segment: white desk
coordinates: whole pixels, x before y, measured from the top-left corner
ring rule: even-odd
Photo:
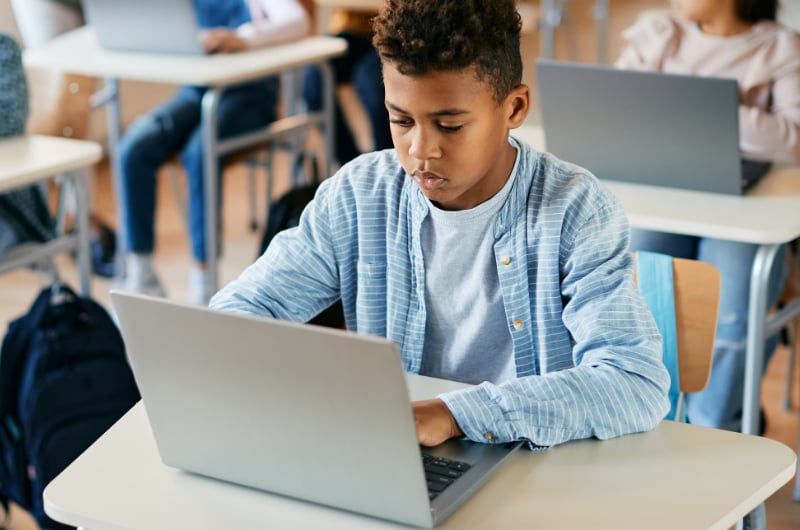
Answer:
[[[800,237],[800,167],[775,167],[757,185],[744,196],[733,196],[604,180],[605,184],[619,200],[627,214],[632,227],[680,234],[723,239],[758,245],[751,273],[750,303],[748,320],[747,353],[744,387],[742,433],[757,434],[764,353],[764,339],[779,330],[787,323],[800,315],[800,295],[778,312],[767,315],[767,293],[768,275],[780,246]],[[546,149],[542,128],[534,126],[525,126],[511,132],[538,149]]]
[[[94,142],[36,135],[11,137],[0,140],[0,193],[31,185],[63,173],[73,184],[76,196],[76,230],[74,235],[66,234],[31,248],[12,250],[0,263],[0,274],[63,252],[78,251],[79,282],[81,292],[85,295],[90,295],[90,284],[89,280],[91,263],[89,251],[89,210],[86,174],[77,170],[84,169],[101,159],[102,148]]]
[[[486,485],[439,528],[468,529],[505,528],[643,528],[654,529],[697,528],[727,529],[792,478],[796,459],[792,450],[774,440],[664,421],[656,430],[606,441],[586,440],[564,444],[543,452],[518,451]],[[45,511],[55,520],[93,530],[146,529],[150,530],[242,528],[321,529],[401,529],[409,527],[340,511],[180,472],[162,465],[141,403],[137,405],[47,487],[44,494]],[[420,399],[450,388],[453,383],[409,375],[412,399]]]
[[[210,286],[217,287],[218,212],[217,201],[217,173],[219,156],[270,140],[286,136],[312,125],[322,125],[325,131],[325,157],[328,165],[333,158],[332,135],[333,82],[328,60],[346,52],[346,41],[330,37],[311,37],[292,43],[238,53],[203,56],[115,52],[99,48],[92,27],[83,27],[60,36],[42,45],[25,51],[24,60],[26,66],[106,78],[102,99],[108,105],[109,141],[114,172],[120,249],[124,250],[125,243],[123,202],[121,196],[119,161],[117,146],[121,131],[118,94],[118,79],[124,79],[160,83],[209,86],[202,100],[202,125],[205,154],[206,262]],[[288,116],[278,120],[265,129],[224,140],[217,139],[217,109],[221,95],[226,89],[239,84],[315,65],[320,65],[323,75],[323,112],[303,112],[295,105],[288,105]]]

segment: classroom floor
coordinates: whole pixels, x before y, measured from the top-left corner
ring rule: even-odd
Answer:
[[[266,191],[265,176],[260,174],[257,181],[258,212],[256,218],[260,227],[255,231],[250,230],[249,203],[250,192],[247,183],[247,170],[241,165],[228,168],[224,184],[223,225],[224,254],[220,268],[220,282],[230,281],[255,258],[265,214],[264,210]],[[165,174],[160,177],[156,264],[170,299],[186,300],[189,268],[189,250],[183,221]],[[791,410],[783,407],[787,369],[790,352],[783,346],[774,356],[765,376],[762,400],[768,418],[766,436],[782,442],[795,450],[798,446],[798,408],[800,404],[800,367],[795,367]],[[571,12],[571,31],[559,30],[556,35],[556,49],[558,58],[594,61],[594,24],[588,8],[592,2],[574,0]],[[26,311],[44,281],[32,272],[23,270],[0,276],[0,337],[4,333],[8,322]],[[794,530],[800,527],[800,503],[792,500],[794,479],[767,501],[768,524],[771,530]],[[618,52],[619,32],[631,23],[642,9],[665,7],[666,0],[612,0],[609,46],[609,57],[613,59]],[[99,215],[111,224],[115,224],[112,188],[107,160],[93,170],[93,201]],[[535,78],[531,65],[538,51],[538,34],[523,37],[523,59],[526,66],[525,81],[534,86]],[[276,166],[274,197],[289,188],[288,165],[282,158]],[[92,282],[93,296],[110,308],[108,292],[113,286],[110,280],[94,277]],[[73,285],[77,285],[74,263],[69,257],[58,260],[62,277]],[[14,512],[11,529],[33,529],[37,526],[24,513]],[[536,122],[538,113],[534,110],[529,121]],[[735,468],[730,475],[735,478]]]

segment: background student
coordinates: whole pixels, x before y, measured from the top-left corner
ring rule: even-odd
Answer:
[[[347,53],[330,61],[337,86],[352,84],[368,118],[371,131],[372,150],[379,150],[392,147],[388,116],[384,103],[384,90],[380,59],[372,43],[372,31],[370,20],[375,16],[375,12],[338,9],[333,15],[331,21],[331,30],[335,36],[345,39],[348,44]],[[339,98],[334,98],[335,120],[335,153],[338,163],[343,165],[362,153],[357,143],[350,125],[344,115]],[[323,104],[322,79],[318,68],[308,68],[304,79],[303,94],[307,105],[313,110],[320,110]]]
[[[120,148],[122,193],[125,204],[127,244],[125,289],[159,296],[165,294],[153,266],[156,177],[158,169],[176,152],[186,172],[189,201],[189,230],[194,263],[189,276],[189,301],[196,304],[206,304],[211,295],[203,270],[206,252],[205,214],[202,135],[200,126],[202,98],[205,92],[205,87],[184,86],[166,103],[133,123],[122,139]],[[296,0],[194,0],[200,26],[207,29],[203,39],[204,47],[211,53],[229,53],[286,42],[305,36],[310,28],[308,14]],[[275,119],[278,81],[275,77],[237,86],[225,91],[220,100],[217,118],[219,135],[223,138],[264,127]],[[219,164],[221,175],[225,160],[221,157]]]
[[[744,157],[756,160],[795,164],[800,163],[800,37],[794,32],[776,23],[777,0],[675,0],[674,15],[646,18],[624,32],[624,47],[616,63],[616,67],[713,77],[735,78],[739,84],[740,99],[739,114],[741,150]],[[711,380],[705,391],[686,396],[688,418],[691,423],[737,431],[741,429],[742,401],[751,266],[757,246],[729,241],[640,230],[633,230],[631,245],[633,250],[649,250],[710,262],[720,270],[723,285]],[[780,254],[770,276],[770,305],[776,301],[786,278],[785,261]]]
[[[430,446],[459,435],[488,444],[524,439],[540,447],[594,436],[603,439],[653,428],[666,415],[668,376],[661,360],[661,338],[633,279],[626,217],[620,206],[591,174],[509,137],[509,130],[521,126],[530,108],[529,88],[522,83],[519,18],[513,0],[397,0],[385,3],[375,22],[375,44],[381,58],[394,148],[360,156],[323,183],[296,227],[278,234],[261,257],[213,298],[210,307],[303,322],[340,298],[349,329],[390,338],[399,345],[406,371],[478,385],[413,404],[419,442]]]

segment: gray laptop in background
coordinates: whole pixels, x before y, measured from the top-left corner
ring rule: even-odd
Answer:
[[[742,160],[739,151],[738,88],[736,80],[615,69],[611,67],[540,59],[535,63],[542,123],[547,150],[562,159],[584,167],[600,178],[718,193],[739,195],[769,169],[769,164]]]
[[[407,384],[396,344],[383,338],[314,326],[219,312],[135,294],[112,291],[112,302],[162,462],[179,469],[341,509],[417,526],[432,527],[451,514],[478,489],[521,443],[491,445],[453,439],[432,449],[418,446]],[[427,453],[428,467],[440,465],[432,476],[424,472],[422,450]]]
[[[201,41],[201,31],[198,25],[193,0],[81,0],[89,24],[94,28],[98,42],[101,46],[110,50],[123,51],[192,54],[205,54]]]

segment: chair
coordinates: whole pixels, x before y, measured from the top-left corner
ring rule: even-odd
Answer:
[[[286,151],[292,160],[290,168],[292,185],[297,185],[301,171],[305,171],[314,184],[320,177],[317,170],[319,166],[318,154],[306,148],[306,139],[305,134],[294,132],[280,138],[263,141],[234,152],[228,155],[225,168],[238,164],[244,164],[248,171],[250,230],[257,231],[259,224],[256,187],[257,170],[263,170],[266,174],[267,198],[264,219],[268,213],[273,191],[273,163],[276,150]],[[284,72],[280,77],[280,91],[279,112],[285,115],[294,113],[293,107],[302,99],[300,93],[301,84],[298,72]],[[169,186],[188,231],[188,198],[179,181],[180,164],[177,153],[169,159],[166,164]],[[305,167],[310,164],[310,171]]]
[[[697,392],[705,389],[710,377],[718,314],[721,281],[719,272],[713,265],[703,262],[679,258],[672,258],[673,286],[678,366],[680,383],[679,388],[681,395],[686,392]],[[638,260],[638,253],[633,253],[634,258]],[[676,418],[681,417],[676,410]]]

